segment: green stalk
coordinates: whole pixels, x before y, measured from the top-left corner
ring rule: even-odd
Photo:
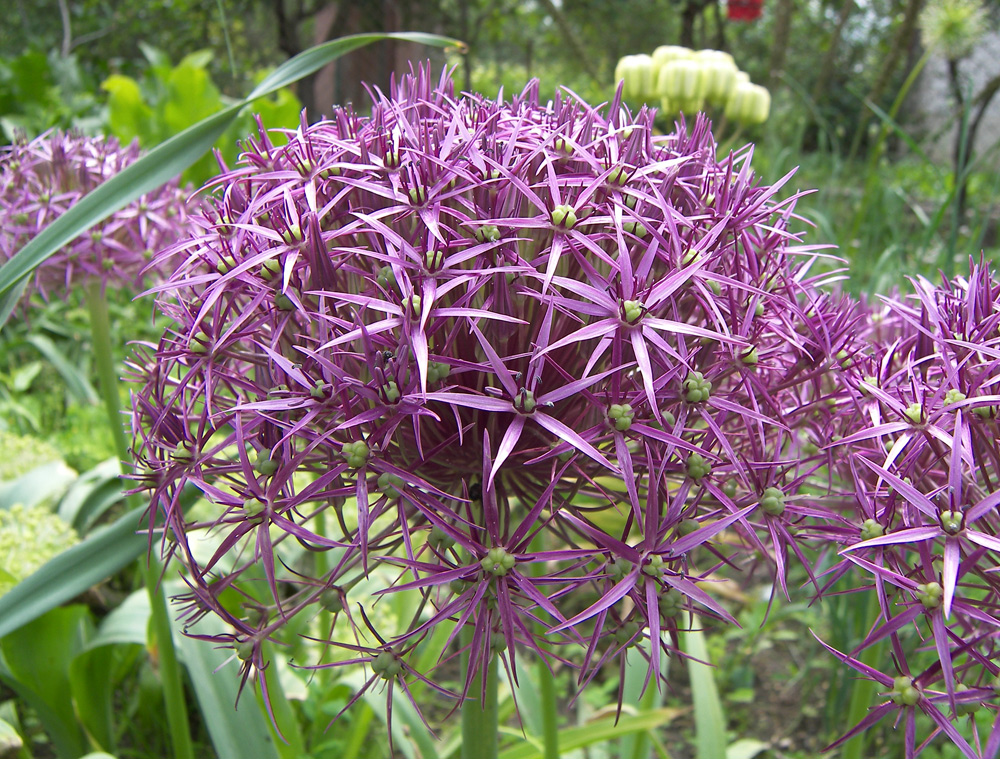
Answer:
[[[461,709],[462,731],[461,759],[498,759],[499,727],[497,693],[498,689],[497,668],[497,657],[493,654],[487,669],[486,694],[485,705],[480,702],[482,691],[482,674],[478,671],[473,678],[467,700],[463,704]],[[473,629],[467,628],[462,633],[462,644],[471,647],[474,633]],[[463,669],[466,674],[470,665],[470,653],[463,654]]]
[[[845,725],[855,725],[865,717],[874,699],[878,683],[871,680],[858,680],[853,683]],[[843,744],[841,759],[861,759],[866,756],[865,747],[868,731],[863,731]],[[866,665],[878,668],[884,652],[886,640],[885,639],[866,649],[860,654],[859,659]],[[868,595],[868,601],[860,636],[867,635],[868,626],[880,612],[877,595],[873,590]]]
[[[560,759],[559,742],[559,720],[558,705],[554,675],[544,658],[539,657],[535,666],[540,698],[543,747],[543,759]],[[545,550],[543,533],[539,533],[534,539],[531,546],[532,551],[541,552]],[[535,575],[542,575],[545,569],[536,563],[532,568]],[[539,636],[544,636],[545,625],[538,623],[536,629]]]
[[[536,668],[541,706],[541,714],[543,730],[543,759],[560,759],[559,742],[559,718],[554,675],[549,669],[544,660],[540,658],[537,663]]]
[[[171,625],[164,594],[159,588],[161,565],[155,557],[150,556],[148,562],[139,561],[140,568],[151,602],[153,630],[157,646],[160,672],[172,745],[175,759],[194,759],[180,670],[172,638]],[[122,462],[130,461],[129,445],[123,425],[117,385],[118,380],[111,342],[107,302],[101,290],[100,280],[92,279],[86,286],[85,294],[90,320],[94,359],[98,375],[99,387],[113,436],[117,455]]]

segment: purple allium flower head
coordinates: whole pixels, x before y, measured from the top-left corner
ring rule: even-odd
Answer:
[[[969,756],[993,756],[1000,745],[1000,732],[993,730],[986,753],[978,753],[944,726],[983,704],[995,709],[992,685],[1000,669],[995,662],[997,637],[1000,632],[1000,588],[995,568],[1000,557],[1000,451],[998,447],[997,409],[1000,405],[1000,285],[987,265],[972,266],[970,278],[946,280],[939,287],[920,277],[913,280],[914,294],[904,299],[888,299],[865,357],[840,375],[850,399],[840,405],[835,427],[845,433],[832,447],[843,478],[853,487],[860,507],[852,523],[829,529],[827,537],[842,544],[843,562],[833,570],[837,576],[850,567],[861,569],[878,594],[881,615],[863,642],[844,661],[863,672],[854,658],[862,650],[889,639],[897,663],[928,648],[937,658],[920,679],[930,696],[916,703]],[[907,756],[914,752],[912,718],[907,717]],[[872,714],[891,711],[885,705]]]
[[[5,262],[47,226],[97,186],[140,158],[138,142],[122,149],[116,139],[50,131],[28,142],[19,142],[0,150],[0,207],[4,220],[0,233],[0,262]],[[53,292],[61,295],[70,288],[92,279],[134,291],[141,289],[144,279],[142,273],[156,251],[173,244],[183,235],[187,235],[185,195],[174,180],[143,196],[65,246],[36,270],[34,284],[44,298]]]
[[[798,490],[830,462],[816,440],[836,401],[827,373],[853,345],[854,318],[818,290],[811,269],[818,255],[788,230],[795,202],[755,180],[749,149],[720,158],[705,119],[656,137],[648,110],[632,116],[617,99],[601,111],[566,95],[541,104],[535,83],[510,101],[456,95],[447,75],[436,85],[423,70],[402,79],[365,119],[344,108],[330,120],[289,132],[287,145],[275,148],[264,131],[247,145],[240,166],[213,181],[204,234],[163,253],[155,263],[175,272],[157,291],[173,330],[135,360],[134,425],[140,478],[166,522],[163,548],[187,566],[189,617],[213,612],[230,619],[219,593],[242,592],[252,613],[236,623],[239,640],[264,641],[294,617],[336,610],[351,627],[387,593],[416,593],[418,614],[368,645],[334,628],[330,641],[359,654],[374,670],[367,683],[431,678],[408,653],[437,626],[472,633],[466,695],[475,671],[498,653],[513,678],[519,658],[533,652],[580,668],[581,684],[646,638],[670,651],[694,614],[732,620],[703,580],[742,550],[773,557],[781,586],[789,550],[800,556],[796,524],[822,512],[821,498]],[[197,486],[212,504],[211,515],[185,516],[177,502],[185,484]],[[389,578],[372,594],[354,592],[374,578]],[[300,552],[325,557],[319,573]],[[650,674],[658,678],[659,656],[650,656]]]

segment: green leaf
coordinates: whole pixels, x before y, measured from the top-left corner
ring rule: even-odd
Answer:
[[[565,728],[559,731],[559,750],[564,753],[608,740],[619,738],[627,734],[654,730],[666,724],[681,713],[681,709],[661,708],[621,717],[616,726],[614,718],[603,718],[584,725]],[[499,752],[499,759],[542,759],[543,754],[539,747],[530,743],[523,743]],[[721,754],[713,759],[719,759]]]
[[[62,461],[52,461],[35,468],[14,480],[0,484],[0,508],[8,509],[15,504],[22,504],[26,509],[42,504],[49,500],[54,501],[61,497],[78,475]]]
[[[42,367],[42,363],[38,361],[33,361],[15,370],[12,379],[12,386],[15,392],[22,393],[27,392],[30,388],[35,379],[41,371]]]
[[[206,641],[194,639],[180,633],[179,625],[175,624],[175,638],[180,656],[186,667],[199,704],[201,714],[219,759],[279,759],[268,716],[262,712],[252,694],[246,691],[236,707],[240,683],[238,663],[226,660],[234,658],[231,650],[219,649]],[[189,631],[201,635],[226,633],[226,625],[217,617],[205,617]]]
[[[0,295],[5,294],[54,253],[94,225],[140,196],[156,188],[178,175],[204,155],[248,102],[270,94],[321,68],[347,52],[379,40],[394,39],[439,46],[462,45],[452,38],[420,33],[354,35],[329,42],[304,51],[276,69],[260,83],[246,99],[192,126],[158,146],[141,159],[96,188],[42,231],[0,268]]]
[[[97,648],[83,651],[76,655],[69,664],[68,671],[69,691],[76,709],[76,716],[92,744],[106,750],[114,749],[114,732],[112,703],[113,689],[114,685],[110,676],[114,653],[113,647],[106,645]]]
[[[147,510],[144,505],[125,514],[112,524],[98,530],[76,545],[52,559],[0,598],[0,637],[6,635],[116,573],[148,549],[148,537],[141,532],[148,524],[142,519]],[[192,486],[181,493],[180,502],[184,510],[190,507],[201,494]]]
[[[252,100],[270,94],[299,80],[349,52],[372,43],[390,39],[406,41],[438,47],[465,47],[461,41],[438,35],[422,33],[391,33],[389,34],[362,34],[343,37],[311,48],[297,55],[278,67],[260,82],[248,96],[246,100]]]
[[[144,102],[138,81],[126,76],[115,74],[104,80],[100,88],[108,93],[108,121],[111,130],[125,145],[138,138],[142,144],[147,141],[153,116],[152,109]]]
[[[37,349],[52,365],[62,377],[67,389],[76,401],[82,404],[97,404],[98,396],[86,373],[82,371],[67,358],[47,336],[37,334],[28,336],[27,341]]]
[[[0,329],[5,324],[16,307],[20,300],[28,283],[28,279],[23,279],[14,287],[0,295]]]
[[[687,661],[693,697],[696,732],[696,754],[699,759],[718,759],[726,754],[726,723],[715,680],[715,670],[708,663],[708,655],[704,635],[700,630],[692,630],[682,633],[682,650],[690,657]]]
[[[0,644],[5,659],[0,676],[26,700],[37,711],[46,731],[52,739],[60,756],[74,759],[85,752],[85,743],[77,722],[70,693],[68,674],[70,663],[92,633],[89,610],[82,604],[55,609],[3,637]]]
[[[121,465],[115,457],[106,460],[81,475],[73,483],[59,504],[57,513],[60,518],[72,525],[80,534],[85,534],[96,521],[113,505],[122,499]]]
[[[0,757],[11,757],[20,752],[23,746],[23,742],[15,727],[0,718]]]
[[[765,750],[770,749],[770,744],[756,739],[746,738],[735,741],[726,750],[725,759],[752,759]]]

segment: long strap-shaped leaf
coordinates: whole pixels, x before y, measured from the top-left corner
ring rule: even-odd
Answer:
[[[125,514],[112,524],[94,532],[81,542],[54,557],[0,598],[0,638],[111,576],[132,562],[148,549],[148,537],[143,531],[146,507],[141,506]],[[185,510],[196,501],[201,492],[192,486],[180,496],[181,507]]]
[[[272,72],[242,101],[191,126],[155,148],[142,158],[96,188],[49,225],[0,268],[0,296],[4,295],[58,250],[87,230],[142,195],[158,187],[180,173],[204,155],[248,104],[304,77],[350,51],[377,41],[392,39],[443,47],[463,45],[459,41],[441,36],[423,33],[353,34],[309,49],[287,61]]]

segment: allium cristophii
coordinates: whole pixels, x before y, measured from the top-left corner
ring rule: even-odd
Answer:
[[[266,665],[262,645],[300,614],[319,620],[307,630],[346,652],[315,667],[368,666],[367,686],[383,681],[404,691],[417,679],[440,683],[437,671],[418,671],[413,648],[441,624],[472,641],[446,647],[446,661],[461,648],[472,658],[459,697],[495,653],[513,678],[521,658],[532,653],[579,668],[579,684],[630,656],[646,656],[655,683],[661,660],[635,645],[645,638],[671,654],[696,615],[734,621],[712,594],[711,575],[720,565],[771,557],[781,587],[790,553],[802,556],[795,523],[822,513],[830,462],[822,434],[836,412],[829,372],[853,346],[858,316],[818,289],[811,268],[819,255],[787,229],[796,202],[755,181],[749,149],[719,157],[706,119],[654,137],[650,111],[631,115],[617,99],[601,111],[566,95],[542,104],[534,84],[508,102],[455,94],[447,75],[437,84],[422,70],[378,97],[370,117],[338,109],[331,119],[289,133],[287,146],[275,147],[264,132],[247,144],[240,166],[212,181],[203,234],[161,254],[153,264],[175,270],[159,291],[159,306],[176,324],[158,345],[141,349],[135,362],[134,422],[137,477],[165,521],[162,546],[186,567],[185,619],[216,613],[233,627],[220,641],[234,647],[248,675]],[[415,616],[376,634],[378,598],[403,591],[420,595]],[[204,492],[212,511],[186,518],[178,496],[188,483]],[[392,578],[371,596],[356,591],[365,576]],[[329,630],[331,612],[355,628]]]
[[[47,226],[97,186],[137,160],[141,155],[137,141],[123,149],[115,139],[51,131],[29,141],[21,141],[0,150],[0,209],[4,222],[0,230],[0,264],[10,258]],[[72,287],[97,278],[105,288],[109,284],[136,292],[141,289],[144,281],[141,273],[157,250],[173,244],[191,230],[185,230],[186,214],[185,195],[174,180],[141,197],[65,246],[35,270],[34,285],[45,299],[52,293],[61,296]]]
[[[982,708],[996,709],[996,695],[1000,688],[997,641],[1000,630],[997,564],[1000,553],[1000,449],[998,445],[997,410],[1000,404],[1000,286],[988,266],[973,266],[969,279],[946,280],[939,287],[922,278],[913,280],[913,294],[905,299],[887,299],[872,324],[872,341],[856,355],[840,376],[851,398],[842,403],[832,429],[845,433],[833,446],[843,479],[854,489],[859,506],[855,519],[825,533],[845,546],[834,576],[852,568],[862,570],[861,588],[875,588],[881,614],[855,652],[837,655],[864,676],[886,685],[894,677],[895,685],[883,689],[886,700],[845,739],[887,715],[905,713],[907,757],[916,751],[915,711],[923,711],[968,757],[995,756],[1000,746],[1000,711],[987,740],[970,745],[951,724]],[[885,676],[857,660],[860,652],[888,640],[883,670],[896,669]],[[908,670],[906,660],[923,662],[917,672]],[[902,677],[910,690],[901,689]]]

